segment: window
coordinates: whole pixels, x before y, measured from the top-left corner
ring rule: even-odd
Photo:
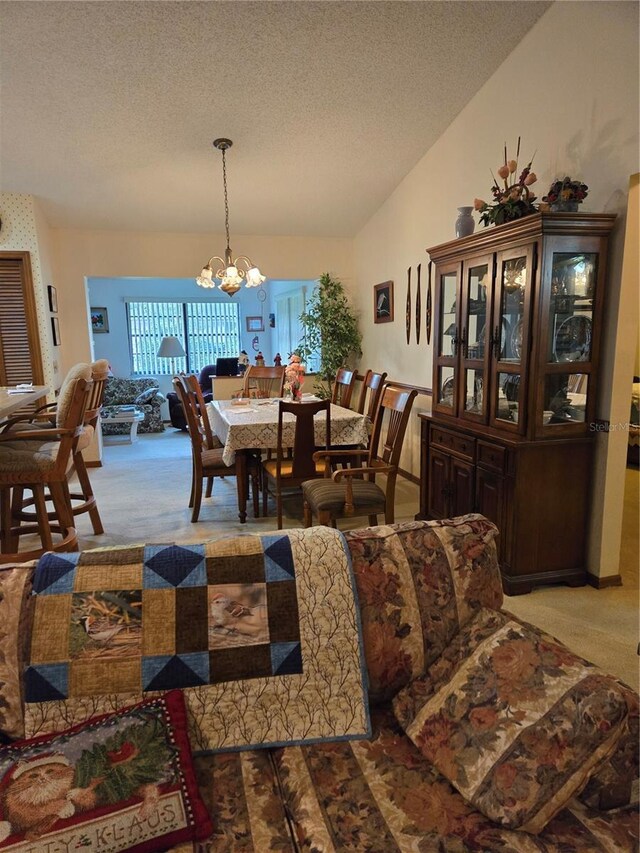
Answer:
[[[133,374],[146,375],[170,375],[180,371],[199,372],[206,364],[215,364],[218,357],[236,357],[240,350],[240,334],[238,303],[193,300],[189,301],[127,301],[127,313]],[[173,359],[158,358],[157,353],[164,336],[176,336],[185,347],[186,357]]]

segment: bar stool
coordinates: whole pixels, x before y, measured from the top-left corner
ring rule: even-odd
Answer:
[[[67,473],[72,463],[72,457],[81,432],[92,383],[90,379],[78,378],[73,384],[62,426],[40,427],[4,432],[0,437],[0,563],[17,562],[36,559],[46,551],[77,551],[78,544],[67,484]],[[22,524],[24,489],[32,491],[36,523]],[[19,536],[35,533],[39,535],[42,548],[19,552]],[[51,524],[47,509],[45,488],[49,494],[54,506],[55,523]],[[53,533],[62,537],[54,543]]]

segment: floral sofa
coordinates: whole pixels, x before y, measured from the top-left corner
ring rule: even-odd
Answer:
[[[505,612],[495,549],[496,527],[479,515],[436,522],[415,522],[356,530],[345,534],[359,601],[372,728],[371,737],[196,755],[194,761],[197,783],[213,823],[213,833],[204,844],[173,845],[175,853],[196,850],[208,853],[332,853],[442,852],[596,853],[638,850],[637,782],[638,778],[638,697],[633,690],[570,652],[556,640]],[[238,553],[247,548],[238,540]]]
[[[159,384],[156,379],[150,378],[127,379],[123,378],[110,377],[105,384],[103,407],[130,405],[136,405],[146,413],[145,419],[138,426],[138,433],[153,433],[162,432],[166,429],[161,416],[161,406],[165,399],[164,395],[159,392]],[[127,435],[130,429],[130,424],[114,424],[102,419],[102,431],[104,435]]]

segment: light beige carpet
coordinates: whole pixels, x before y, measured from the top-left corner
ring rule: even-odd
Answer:
[[[81,549],[136,542],[159,543],[172,541],[186,543],[241,532],[262,532],[276,529],[274,514],[266,518],[253,519],[250,508],[247,523],[242,525],[238,521],[235,478],[215,480],[213,499],[203,499],[199,522],[192,525],[187,505],[190,486],[190,446],[187,434],[170,429],[162,434],[141,436],[136,444],[105,446],[104,467],[90,470],[105,529],[104,536],[92,536],[88,516],[81,516],[78,521]],[[622,556],[624,586],[603,590],[552,586],[540,588],[527,595],[505,598],[505,608],[556,636],[577,652],[637,688],[638,682],[638,494],[638,470],[628,469]],[[400,477],[397,490],[396,521],[412,520],[418,509],[418,487]],[[284,528],[302,525],[302,506],[299,496],[285,502]],[[340,522],[341,529],[365,525],[366,518]]]

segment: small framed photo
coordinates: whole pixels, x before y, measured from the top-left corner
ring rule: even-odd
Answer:
[[[108,313],[106,307],[91,307],[90,310],[92,331],[95,333],[105,333],[109,332]]]
[[[394,318],[393,281],[387,281],[374,286],[374,323],[392,322]]]
[[[57,294],[56,288],[52,285],[48,285],[47,289],[48,295],[49,309],[51,313],[58,313]]]
[[[52,337],[54,347],[60,346],[60,335],[59,322],[58,317],[51,317]]]
[[[264,322],[262,316],[246,316],[246,328],[247,332],[264,332]]]

